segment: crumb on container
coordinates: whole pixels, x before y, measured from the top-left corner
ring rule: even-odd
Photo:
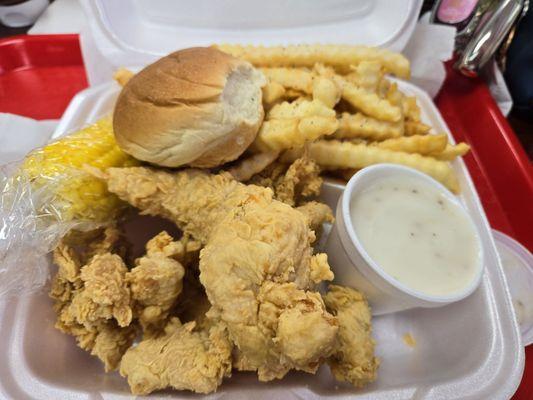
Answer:
[[[415,339],[414,338],[411,334],[412,333],[407,333],[403,335],[403,340],[406,345],[412,348],[414,348],[416,345],[417,344]]]

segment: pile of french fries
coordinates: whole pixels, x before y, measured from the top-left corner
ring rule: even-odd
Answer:
[[[217,45],[218,49],[248,61],[261,70],[269,81],[263,90],[263,101],[266,111],[265,120],[252,147],[253,155],[230,170],[237,180],[245,181],[278,159],[285,162],[290,162],[305,153],[319,164],[323,170],[332,171],[347,179],[359,169],[378,163],[397,163],[417,169],[435,178],[456,194],[460,191],[459,184],[449,162],[469,151],[468,144],[449,145],[446,134],[431,133],[431,127],[421,122],[421,113],[416,98],[407,96],[399,90],[397,84],[386,77],[388,73],[407,80],[410,74],[409,62],[403,55],[383,49],[361,46],[305,45],[281,47],[262,47],[231,45]]]

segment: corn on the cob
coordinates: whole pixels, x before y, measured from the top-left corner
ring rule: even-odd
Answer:
[[[138,161],[121,151],[115,141],[110,118],[104,118],[92,125],[33,152],[27,157],[22,166],[21,171],[29,180],[34,190],[50,190],[52,200],[43,205],[43,214],[53,213],[61,221],[79,220],[84,221],[104,222],[115,217],[118,211],[122,208],[123,204],[116,196],[108,192],[105,183],[82,170],[85,165],[101,169],[112,167],[132,166],[138,164]]]

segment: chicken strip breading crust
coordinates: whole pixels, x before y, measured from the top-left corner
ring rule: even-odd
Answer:
[[[122,355],[132,343],[136,335],[136,330],[134,326],[127,326],[131,321],[131,310],[129,306],[129,292],[124,285],[124,276],[126,269],[120,257],[109,254],[98,254],[98,250],[94,251],[95,255],[91,255],[91,262],[85,266],[81,266],[76,252],[65,243],[61,242],[54,252],[54,261],[59,267],[58,272],[53,280],[50,295],[55,301],[54,308],[59,315],[55,326],[62,331],[75,337],[80,347],[101,359],[104,363],[106,372],[117,368]],[[109,246],[95,244],[92,248],[107,249]],[[107,234],[103,240],[107,241],[109,237]]]
[[[323,296],[328,310],[337,317],[339,325],[339,331],[334,352],[328,360],[329,365],[333,374],[337,380],[350,382],[357,387],[361,387],[375,380],[380,361],[374,355],[374,349],[375,343],[371,336],[371,313],[366,300],[362,294],[351,288],[334,285],[330,285],[327,294]]]
[[[183,250],[180,242],[173,242],[172,237],[163,231],[148,242],[146,246],[147,252],[145,256],[140,258],[136,261],[137,266],[126,274],[126,281],[130,286],[132,298],[135,302],[135,311],[145,332],[154,329],[161,329],[168,316],[168,312],[174,304],[183,287],[182,282],[185,271],[181,263],[172,258],[178,253],[183,257]]]
[[[73,296],[71,303],[62,315],[63,318],[70,319],[85,326],[90,326],[102,320],[115,319],[120,327],[128,326],[132,319],[132,314],[130,293],[125,280],[127,269],[123,261],[118,255],[108,254],[94,256],[88,264],[80,269],[80,277],[83,283],[83,288]]]
[[[235,181],[228,174],[212,175],[196,170],[186,170],[172,174],[140,167],[119,169],[113,168],[107,171],[108,189],[146,214],[163,216],[173,221],[183,230],[206,245],[200,255],[200,278],[211,303],[220,313],[222,321],[227,324],[230,336],[245,358],[249,368],[258,370],[259,380],[279,379],[291,368],[310,370],[323,358],[328,356],[337,328],[333,318],[326,312],[322,301],[312,302],[313,311],[325,322],[317,325],[327,331],[323,333],[317,333],[320,343],[310,336],[302,337],[301,347],[309,350],[305,354],[300,354],[298,360],[293,359],[283,346],[276,346],[274,340],[280,332],[268,328],[259,314],[262,299],[258,296],[264,284],[271,283],[279,285],[294,281],[296,298],[306,295],[306,290],[314,286],[313,282],[317,276],[324,275],[324,262],[313,262],[311,243],[315,238],[304,215],[286,204],[274,200],[270,190],[251,185],[246,186]],[[323,354],[317,355],[316,348],[324,349]],[[312,272],[314,267],[321,268],[319,273]],[[281,317],[284,308],[292,307],[288,304],[282,306]]]
[[[332,223],[334,220],[333,214],[331,208],[326,204],[314,201],[312,201],[295,208],[299,211],[304,214],[308,221],[308,224],[315,233],[318,241],[322,233],[323,224],[328,222]]]
[[[166,327],[164,335],[143,340],[135,347],[129,349],[121,360],[120,371],[121,375],[127,378],[133,394],[144,395],[156,390],[172,387],[179,390],[185,389],[204,394],[215,391],[221,383],[223,378],[231,375],[231,356],[232,346],[225,327],[223,323],[215,323],[208,329],[195,331],[195,322],[190,322],[182,325],[178,318],[173,318]]]
[[[273,190],[276,199],[292,206],[299,204],[302,199],[319,195],[323,181],[320,175],[320,169],[314,161],[306,157],[302,157],[295,160],[292,164],[288,165],[280,162],[275,162],[265,169],[251,178],[249,182],[250,183],[269,188]]]

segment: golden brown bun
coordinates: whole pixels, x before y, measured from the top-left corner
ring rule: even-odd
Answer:
[[[113,125],[117,143],[127,153],[141,160],[168,167],[176,167],[187,164],[198,167],[213,167],[237,159],[254,140],[264,115],[261,98],[261,89],[265,81],[264,77],[247,62],[238,59],[212,48],[190,48],[173,53],[144,68],[127,83],[120,94],[114,110]]]

